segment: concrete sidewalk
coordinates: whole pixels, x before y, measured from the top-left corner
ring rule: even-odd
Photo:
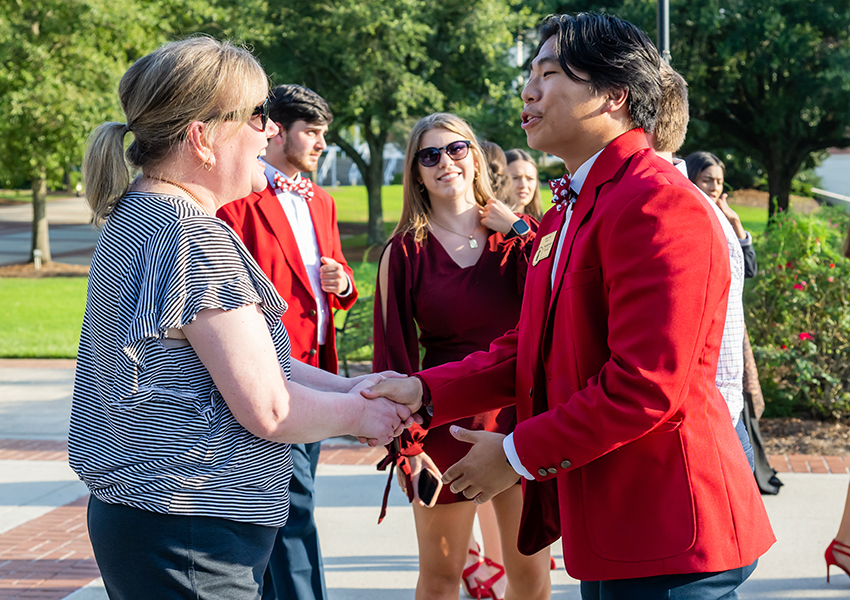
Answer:
[[[4,361],[0,361],[0,600],[23,598],[102,600],[106,598],[88,543],[85,525],[86,490],[67,465],[65,443],[73,377],[73,361]],[[417,553],[412,513],[404,497],[396,487],[391,494],[387,518],[379,527],[376,522],[386,475],[373,469],[381,451],[341,443],[338,439],[324,446],[317,484],[317,514],[326,566],[326,577],[332,600],[383,600],[412,599],[418,574]],[[847,474],[786,473],[781,476],[786,485],[778,496],[764,498],[779,541],[762,559],[754,575],[740,590],[742,599],[850,598],[850,579],[835,568],[831,585],[825,583],[823,553],[837,526],[850,478]],[[552,574],[554,600],[576,600],[580,597],[577,583],[565,574],[559,545],[552,547],[560,569]]]

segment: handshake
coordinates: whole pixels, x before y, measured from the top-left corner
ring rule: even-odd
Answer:
[[[360,420],[352,434],[356,436],[360,442],[371,446],[386,445],[413,423],[423,423],[422,417],[415,413],[422,407],[423,390],[422,383],[417,377],[408,377],[392,371],[387,371],[380,373],[370,374],[351,379],[354,384],[348,392],[352,395],[359,395],[359,400],[364,405]]]

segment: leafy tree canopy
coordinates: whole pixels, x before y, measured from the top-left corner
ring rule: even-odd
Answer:
[[[689,81],[692,124],[685,150],[729,148],[761,165],[768,176],[769,192],[781,209],[787,209],[792,178],[802,167],[811,166],[814,153],[828,147],[850,147],[850,4],[843,0],[680,0],[671,7],[671,49],[674,66]],[[625,0],[605,3],[551,2],[550,11],[596,10],[613,13],[640,26],[654,38],[657,31],[655,0]]]

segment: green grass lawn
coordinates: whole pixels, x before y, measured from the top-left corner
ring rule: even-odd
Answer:
[[[737,213],[741,220],[744,229],[748,231],[755,236],[763,233],[767,223],[767,211],[764,207],[741,206],[730,204],[730,207]]]
[[[341,222],[368,222],[368,207],[367,194],[365,186],[341,186],[336,188],[331,187],[323,188],[334,197],[337,208],[337,219]],[[394,227],[401,215],[402,201],[402,185],[391,185],[382,187],[383,218],[387,222],[391,222]]]
[[[56,277],[35,279],[17,278],[0,278],[0,357],[11,358],[72,358],[76,356],[86,297],[87,277]]]

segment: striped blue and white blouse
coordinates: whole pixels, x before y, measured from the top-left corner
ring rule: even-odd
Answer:
[[[290,344],[280,318],[287,306],[236,235],[226,224],[180,197],[129,192],[119,202],[100,235],[92,263],[78,356],[69,437],[70,464],[95,497],[106,503],[121,504],[158,513],[217,517],[278,528],[286,523],[289,503],[288,485],[292,469],[290,446],[258,438],[239,425],[191,346],[165,347],[165,331],[191,323],[200,310],[216,308],[227,310],[256,303],[265,317],[282,369],[290,376]]]

